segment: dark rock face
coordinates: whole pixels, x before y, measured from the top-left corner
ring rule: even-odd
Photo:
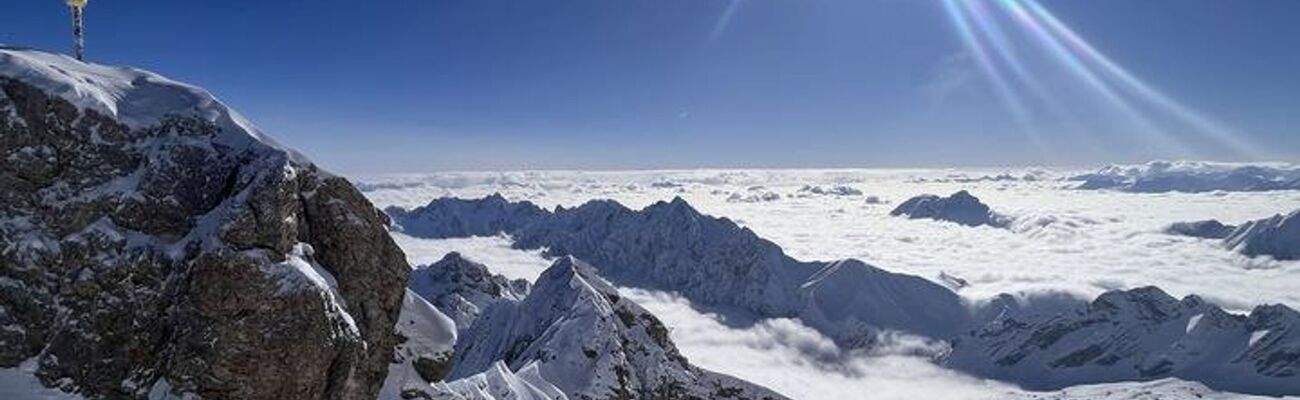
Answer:
[[[1010,222],[1008,218],[991,211],[989,207],[981,202],[967,191],[963,190],[945,198],[934,195],[922,195],[911,198],[898,206],[890,214],[894,216],[906,216],[911,219],[931,219],[954,222],[965,226],[978,226],[1007,227]]]
[[[1176,223],[1167,228],[1167,232],[1172,234],[1211,239],[1223,239],[1230,235],[1236,227],[1223,224],[1216,220],[1205,220],[1203,221]]]
[[[1272,217],[1246,222],[1238,226],[1225,225],[1215,220],[1173,224],[1167,229],[1167,233],[1196,237],[1214,239],[1223,239],[1225,247],[1251,257],[1265,255],[1281,260],[1300,260],[1300,211],[1295,211],[1287,215],[1276,215]]]
[[[1137,380],[1151,380],[1171,377],[1200,382],[1217,389],[1245,393],[1272,395],[1295,395],[1300,391],[1300,313],[1281,305],[1256,307],[1249,316],[1231,314],[1193,295],[1179,300],[1154,287],[1104,293],[1090,304],[1070,311],[1036,314],[1008,313],[953,341],[953,349],[946,362],[949,366],[981,376],[1014,382],[1032,389],[1053,389],[1080,384]]]
[[[149,126],[133,126],[91,109],[83,109],[20,79],[0,76],[0,269],[0,367],[10,368],[35,357],[41,382],[93,398],[139,398],[158,385],[212,399],[373,399],[382,383],[397,337],[392,333],[409,268],[400,250],[387,235],[387,219],[343,179],[331,176],[286,151],[232,131],[205,111],[220,111],[218,118],[230,119],[225,109],[181,109]]]

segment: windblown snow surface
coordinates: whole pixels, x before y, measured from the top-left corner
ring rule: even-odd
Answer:
[[[1079,190],[1069,178],[1090,170],[965,170],[732,170],[604,172],[477,172],[358,177],[359,186],[377,206],[418,207],[444,195],[473,199],[499,192],[512,201],[527,200],[544,207],[573,207],[593,199],[613,199],[635,210],[679,195],[703,213],[729,218],[781,246],[790,255],[799,259],[857,258],[894,272],[915,274],[954,288],[965,298],[978,302],[1000,293],[1028,294],[1069,293],[1088,300],[1108,290],[1156,285],[1177,298],[1194,293],[1231,311],[1245,312],[1257,304],[1300,305],[1300,262],[1247,257],[1223,248],[1218,241],[1167,234],[1165,230],[1171,223],[1209,219],[1243,222],[1300,208],[1300,191],[1130,193],[1114,190]],[[758,383],[795,399],[860,398],[906,399],[911,398],[979,399],[998,398],[1074,399],[1079,398],[1245,398],[1177,380],[1080,386],[1052,392],[1026,392],[1010,384],[974,378],[933,365],[921,355],[934,353],[933,343],[902,336],[869,354],[850,353],[837,348],[832,340],[795,320],[736,321],[743,313],[697,307],[675,294],[624,287],[621,292],[663,320],[682,353],[695,365]],[[432,263],[453,250],[510,278],[535,279],[550,263],[537,251],[511,250],[509,237],[428,240],[394,233],[413,265]],[[904,200],[924,193],[951,193],[965,189],[1009,219],[1008,229],[963,226],[950,222],[890,217],[889,212]],[[814,192],[805,187],[838,187],[854,189]]]

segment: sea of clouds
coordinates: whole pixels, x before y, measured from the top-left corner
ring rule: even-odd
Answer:
[[[609,197],[635,209],[680,195],[705,214],[730,218],[803,260],[861,259],[888,270],[915,274],[937,281],[943,273],[969,282],[958,294],[974,303],[998,294],[1065,293],[1090,298],[1107,290],[1156,285],[1176,296],[1196,294],[1232,310],[1246,310],[1257,304],[1282,303],[1300,309],[1300,262],[1245,257],[1225,250],[1215,241],[1164,234],[1162,229],[1174,222],[1215,218],[1230,224],[1300,209],[1300,191],[1139,194],[1071,189],[1078,183],[1056,179],[1080,172],[1036,170],[817,170],[575,172],[569,171],[453,173],[359,178],[366,195],[378,206],[416,207],[442,195],[472,198],[500,192],[511,200],[528,200],[545,207],[575,206],[592,199]],[[842,398],[997,398],[1020,392],[1011,386],[961,375],[930,364],[926,355],[942,350],[917,339],[901,337],[876,354],[844,354],[826,338],[793,320],[770,320],[752,324],[728,324],[717,314],[699,310],[674,294],[628,288],[623,293],[665,320],[684,355],[700,366],[763,384],[797,399]],[[549,264],[540,251],[514,251],[506,237],[431,240],[396,235],[413,264],[428,264],[456,250],[506,276],[532,280]],[[899,202],[922,193],[946,195],[965,188],[1000,213],[1016,219],[1009,229],[961,226],[944,222],[890,217],[888,213]],[[1202,387],[1182,382],[1158,382],[1120,388],[1102,386],[1094,389],[1112,393],[1152,386],[1160,390],[1215,395]],[[1086,387],[1049,395],[1063,398],[1090,393]]]

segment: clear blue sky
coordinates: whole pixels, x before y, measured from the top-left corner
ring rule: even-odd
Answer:
[[[1300,145],[1300,0],[1040,0],[1043,7],[1122,69],[1188,111],[1181,117],[1130,82],[1106,74],[1103,64],[1071,52],[1106,88],[1100,89],[1004,5],[1019,2],[966,0],[966,22],[1009,89],[1000,90],[942,0],[371,0],[265,1],[92,0],[87,12],[89,58],[97,62],[138,66],[206,87],[285,143],[299,148],[332,170],[348,173],[523,168],[855,167],[1060,164],[1073,165],[1169,158],[1298,160]],[[68,15],[60,0],[11,0],[0,11],[0,42],[56,50],[69,47]],[[1186,116],[1216,121],[1227,129],[1206,129]],[[994,50],[999,36],[1008,58]]]

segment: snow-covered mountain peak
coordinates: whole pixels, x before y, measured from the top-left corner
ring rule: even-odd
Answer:
[[[553,386],[571,398],[700,398],[781,399],[780,395],[752,384],[694,367],[680,354],[668,336],[668,328],[651,313],[623,297],[589,265],[572,257],[560,257],[537,279],[535,288],[523,300],[502,302],[490,307],[461,338],[456,347],[456,358],[449,388],[463,388],[464,382],[497,365],[499,377],[509,377],[509,368],[516,369],[514,375],[533,374],[529,385],[540,387]],[[531,392],[529,388],[500,388],[502,393]]]
[[[154,127],[173,117],[194,117],[211,123],[221,131],[213,141],[238,149],[263,145],[289,154],[295,162],[308,163],[307,159],[296,151],[279,144],[263,133],[244,117],[224,104],[204,89],[169,79],[155,73],[134,68],[102,65],[79,61],[66,55],[0,45],[0,77],[17,80],[59,97],[85,112],[91,111],[134,129]]]

